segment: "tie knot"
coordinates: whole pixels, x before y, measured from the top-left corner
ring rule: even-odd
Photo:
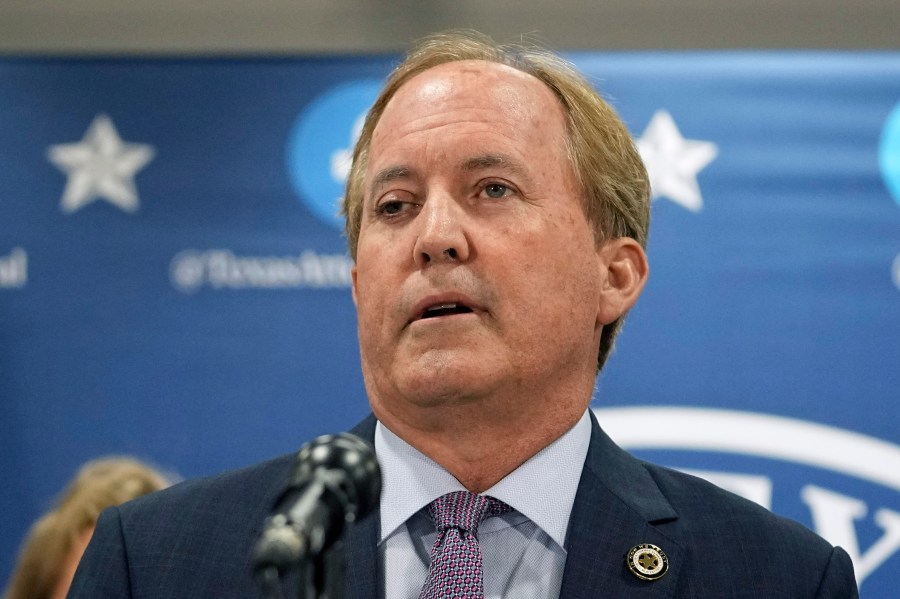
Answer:
[[[428,511],[438,532],[442,532],[450,528],[456,528],[476,536],[480,524],[486,517],[498,515],[511,511],[511,507],[498,499],[465,491],[459,491],[446,494],[433,501],[428,507]]]

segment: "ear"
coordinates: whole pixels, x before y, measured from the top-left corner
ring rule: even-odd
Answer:
[[[598,312],[598,322],[603,325],[609,324],[624,315],[636,302],[644,286],[649,274],[649,266],[645,252],[637,241],[628,237],[622,237],[604,242],[598,250],[601,268],[600,278],[601,284]]]
[[[357,290],[357,267],[355,262],[351,269],[351,274],[352,284],[351,289],[353,302],[356,307],[357,304],[358,297]]]

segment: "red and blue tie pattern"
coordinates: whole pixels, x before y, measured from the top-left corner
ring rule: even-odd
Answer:
[[[484,599],[482,554],[477,537],[478,527],[485,518],[502,514],[511,510],[510,506],[495,498],[476,494],[466,491],[457,491],[445,495],[433,501],[427,509],[438,532],[438,537],[431,551],[431,567],[418,599]]]

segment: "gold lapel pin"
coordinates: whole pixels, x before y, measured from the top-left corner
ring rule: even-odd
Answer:
[[[657,546],[650,544],[641,544],[632,548],[626,556],[626,563],[630,572],[640,579],[650,581],[657,580],[665,575],[668,570],[668,559],[665,553]]]

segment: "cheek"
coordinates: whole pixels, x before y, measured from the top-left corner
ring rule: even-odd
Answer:
[[[391,272],[387,269],[377,266],[386,262],[368,254],[365,259],[358,260],[355,281],[355,297],[360,341],[365,343],[370,341],[374,342],[378,338],[380,330],[388,324],[390,312],[389,307],[395,303],[391,294],[400,287],[399,283],[391,279]]]
[[[382,299],[380,295],[384,290],[384,285],[378,283],[378,279],[371,270],[367,269],[360,272],[364,273],[357,276],[356,295],[356,306],[361,325],[371,326],[373,324],[369,316],[378,311],[378,307],[382,304]]]
[[[598,257],[593,244],[593,238],[590,234],[572,235],[578,228],[563,223],[555,229],[558,234],[544,236],[531,242],[528,247],[528,258],[519,269],[524,279],[522,283],[531,299],[529,308],[535,312],[535,317],[554,321],[559,327],[564,329],[570,326],[582,326],[595,319],[599,294],[599,274]]]
[[[385,264],[385,258],[380,250],[380,244],[374,243],[370,240],[365,241],[361,240],[358,246],[357,256],[354,273],[354,280],[358,305],[363,306],[370,301],[373,292],[377,292],[378,288],[377,282],[384,275],[379,272],[379,265]]]

